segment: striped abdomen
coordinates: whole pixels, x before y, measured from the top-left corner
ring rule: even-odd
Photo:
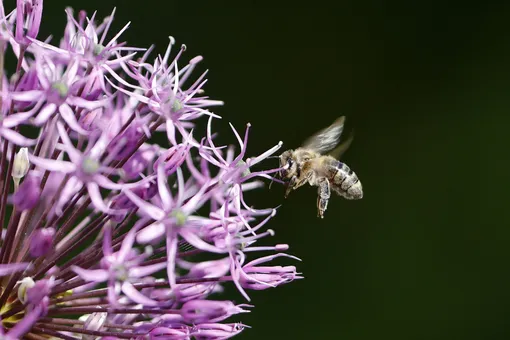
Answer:
[[[330,182],[331,189],[332,189],[340,195],[347,199],[361,199],[363,195],[362,185],[357,176],[346,164],[334,159],[327,161],[329,167],[328,172],[328,178]]]

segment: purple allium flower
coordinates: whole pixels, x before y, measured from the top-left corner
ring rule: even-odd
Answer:
[[[4,221],[0,252],[0,339],[225,339],[238,335],[246,326],[238,319],[252,306],[221,299],[224,286],[237,286],[240,299],[250,300],[248,291],[272,288],[302,278],[293,265],[266,265],[274,259],[300,259],[284,253],[290,247],[285,244],[259,244],[275,233],[265,226],[276,213],[275,208],[257,209],[246,202],[244,192],[262,187],[262,181],[281,169],[253,170],[254,166],[280,150],[281,142],[275,143],[267,152],[247,159],[247,147],[250,127],[248,123],[243,137],[231,126],[239,147],[215,145],[213,125],[219,116],[208,109],[223,103],[204,96],[205,73],[195,77],[193,73],[202,56],[183,64],[184,44],[172,58],[175,41],[172,37],[165,53],[149,60],[152,48],[128,47],[119,39],[128,25],[112,35],[109,31],[115,12],[97,25],[96,17],[66,9],[67,21],[61,42],[56,45],[39,37],[43,0],[17,0],[17,8],[6,14],[2,1],[0,9],[0,65],[4,65],[5,53],[13,52],[18,61],[11,77],[1,68],[0,106],[0,220]],[[202,132],[195,125],[198,119],[207,119],[207,128]]]

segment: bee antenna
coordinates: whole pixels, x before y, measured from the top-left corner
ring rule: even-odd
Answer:
[[[266,158],[280,158],[280,156],[269,156]]]

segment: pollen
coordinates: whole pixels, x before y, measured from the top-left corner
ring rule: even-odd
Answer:
[[[68,86],[65,83],[61,82],[56,82],[52,84],[52,89],[56,91],[60,97],[61,98],[66,98],[68,94],[69,90]]]

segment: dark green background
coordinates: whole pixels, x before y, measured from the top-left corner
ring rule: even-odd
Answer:
[[[117,6],[116,30],[130,20],[133,24],[124,37],[133,46],[147,47],[154,42],[162,53],[169,34],[188,46],[187,59],[199,54],[206,58],[200,70],[210,69],[207,93],[227,104],[215,111],[225,118],[214,126],[226,141],[235,141],[228,129],[228,121],[240,129],[249,121],[253,126],[248,149],[252,156],[283,140],[285,147],[295,147],[310,134],[332,122],[338,115],[347,115],[349,129],[355,129],[356,139],[343,160],[357,172],[364,186],[364,200],[351,202],[334,197],[324,220],[316,219],[316,190],[306,186],[284,201],[282,186],[251,196],[252,202],[259,207],[283,205],[269,227],[278,233],[270,242],[291,244],[291,252],[304,260],[298,266],[307,278],[277,289],[252,293],[255,310],[239,317],[254,328],[244,332],[240,339],[509,339],[510,331],[509,241],[510,237],[508,187],[508,128],[510,121],[510,5],[462,2],[384,1],[341,1],[333,8],[329,1],[279,3],[252,1],[118,1],[108,0],[66,1],[46,0],[42,35],[61,36],[65,21],[64,6],[71,5],[91,12],[98,8],[101,19]],[[236,302],[244,302],[236,293]]]

